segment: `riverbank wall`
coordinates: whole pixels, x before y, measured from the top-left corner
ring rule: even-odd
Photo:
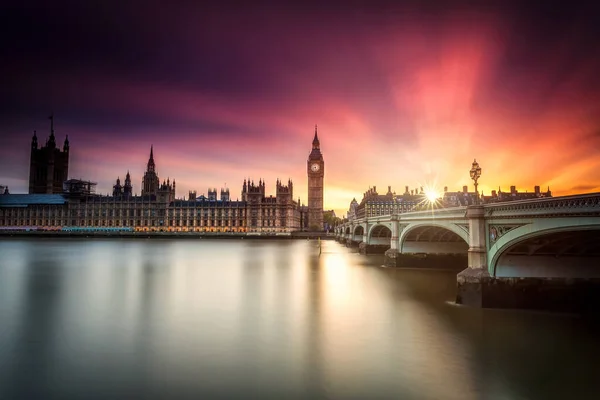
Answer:
[[[456,303],[473,307],[484,308],[519,309],[542,310],[560,312],[581,312],[598,314],[600,309],[600,278],[526,277],[493,277],[485,270],[468,268],[457,275],[457,292]]]
[[[31,231],[27,232],[0,232],[0,238],[7,237],[27,237],[50,238],[133,238],[156,239],[176,238],[179,239],[240,239],[259,240],[263,239],[276,240],[308,240],[312,239],[331,240],[335,239],[333,235],[329,235],[323,232],[296,232],[284,234],[280,233],[251,233],[195,232],[76,232],[54,231]]]

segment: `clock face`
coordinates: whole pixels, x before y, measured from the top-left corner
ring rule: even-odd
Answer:
[[[311,171],[315,172],[319,171],[320,167],[320,165],[316,163],[311,165]]]

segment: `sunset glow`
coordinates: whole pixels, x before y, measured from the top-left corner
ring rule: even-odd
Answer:
[[[521,191],[550,187],[554,195],[600,191],[600,82],[597,78],[600,62],[593,22],[585,8],[556,11],[529,7],[506,1],[475,8],[384,5],[371,8],[326,7],[205,10],[191,2],[160,10],[132,5],[116,9],[75,2],[67,15],[57,9],[26,10],[13,5],[7,36],[21,39],[20,44],[0,51],[10,65],[0,121],[0,183],[15,193],[27,192],[30,138],[35,128],[42,143],[48,135],[47,115],[54,111],[57,140],[61,143],[67,133],[71,143],[70,176],[97,181],[99,193],[109,193],[115,181],[129,170],[137,193],[152,144],[159,177],[177,179],[177,197],[185,197],[190,189],[205,194],[208,187],[230,187],[234,199],[240,194],[243,178],[265,179],[267,194],[274,194],[276,178],[294,180],[294,197],[307,202],[306,160],[310,151],[314,124],[318,124],[325,165],[325,209],[334,209],[339,215],[371,185],[402,193],[405,185],[415,188],[420,182],[433,181],[453,192],[467,185],[473,190],[468,168],[475,157],[484,170],[478,184],[480,193],[515,185]],[[102,25],[84,22],[101,15]]]

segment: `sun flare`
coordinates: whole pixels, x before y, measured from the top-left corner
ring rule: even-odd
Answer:
[[[434,203],[438,200],[439,200],[441,196],[440,195],[436,190],[432,189],[429,189],[425,191],[425,195],[427,199],[430,203]]]

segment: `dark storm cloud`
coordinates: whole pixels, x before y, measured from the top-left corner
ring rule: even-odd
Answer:
[[[101,79],[110,76],[141,83],[148,81],[234,96],[281,96],[282,83],[273,76],[273,68],[280,68],[282,62],[291,69],[306,70],[326,57],[319,50],[324,41],[343,36],[350,43],[356,43],[361,37],[395,21],[402,23],[418,17],[434,24],[448,13],[469,9],[482,13],[498,12],[512,31],[503,62],[505,67],[497,79],[520,84],[509,75],[534,72],[557,51],[563,51],[562,60],[547,67],[552,68],[552,80],[559,82],[577,66],[596,54],[598,29],[592,17],[595,6],[553,5],[546,2],[525,2],[525,6],[512,2],[448,2],[442,7],[436,2],[413,2],[401,7],[397,2],[332,2],[291,5],[259,3],[257,7],[211,3],[142,1],[122,2],[90,1],[59,1],[55,2],[26,2],[9,5],[1,54],[8,71],[2,105],[3,113],[27,113],[43,108],[59,108],[64,100],[60,86],[47,82],[56,76],[73,75]],[[347,91],[349,79],[340,80]]]
[[[527,95],[522,88],[529,86],[537,86],[541,89],[527,91],[536,98],[521,98],[530,107],[543,106],[545,100],[551,99],[555,89],[576,74],[581,81],[582,89],[587,90],[600,87],[600,80],[595,72],[600,66],[600,54],[598,50],[598,39],[600,35],[600,26],[596,20],[600,10],[597,2],[581,3],[575,2],[523,2],[525,6],[513,9],[507,27],[512,32],[508,35],[504,54],[498,66],[497,84],[489,87]]]

